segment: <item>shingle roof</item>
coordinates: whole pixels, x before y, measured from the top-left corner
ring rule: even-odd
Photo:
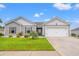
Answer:
[[[21,17],[18,17],[10,21],[9,21],[6,23],[4,24],[7,24],[11,22],[15,22],[18,24],[23,24],[24,25],[26,21],[32,24],[33,22],[30,21],[20,16]],[[20,22],[16,22],[16,21],[20,19],[23,19],[25,22],[24,23]]]
[[[37,25],[43,25],[45,23],[43,22],[33,22]]]
[[[70,24],[61,18],[57,16],[53,16],[55,17],[51,18],[51,20],[45,23],[48,23],[55,20],[58,20],[68,25]]]
[[[29,20],[24,18],[20,16],[21,17],[18,17],[6,23],[7,24],[11,22],[16,20],[23,19],[23,20],[28,22],[32,24],[40,25],[44,25],[52,21],[57,20],[58,20],[62,22],[67,24],[68,25],[70,24],[64,20],[63,21],[60,17],[56,17],[58,16],[52,18],[50,21],[44,22],[35,22],[29,21]],[[24,22],[25,23],[22,22],[18,23],[20,22],[15,22],[19,24],[20,24],[20,23],[24,25],[26,23]],[[61,19],[62,20],[60,20],[60,19]]]

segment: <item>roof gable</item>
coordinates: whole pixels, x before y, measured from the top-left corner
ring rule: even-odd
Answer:
[[[62,20],[62,19],[58,17],[55,17],[53,18],[49,21],[44,24],[47,25],[69,25],[69,23],[64,20]]]
[[[11,22],[6,24],[6,26],[10,26],[15,27],[13,26],[17,26],[21,25],[13,21]]]
[[[60,19],[62,18],[56,17],[52,18],[50,21],[46,22],[32,22],[22,17],[17,17],[17,18],[12,20],[5,24],[6,25],[7,24],[11,24],[9,23],[15,22],[20,25],[36,25],[34,24],[39,25],[57,25],[55,26],[60,25],[69,25],[69,23],[64,20]]]
[[[13,23],[11,22],[16,22],[17,24],[24,25],[32,25],[34,24],[30,21],[22,17],[18,17],[18,18],[12,20],[5,24]]]

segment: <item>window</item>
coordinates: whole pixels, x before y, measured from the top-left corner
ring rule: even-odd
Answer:
[[[25,26],[25,33],[30,33],[32,31],[32,27],[28,27],[26,28]]]
[[[14,34],[16,34],[16,27],[10,27],[9,29],[9,33]]]
[[[27,33],[30,33],[30,30],[27,30]]]

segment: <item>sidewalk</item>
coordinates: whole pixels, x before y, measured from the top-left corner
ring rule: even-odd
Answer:
[[[55,51],[0,51],[0,56],[59,56],[59,54]]]

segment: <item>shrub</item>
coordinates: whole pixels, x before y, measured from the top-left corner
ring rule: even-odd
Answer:
[[[72,33],[71,36],[76,37],[76,34]]]
[[[23,36],[23,33],[21,32],[17,34],[17,37]]]
[[[1,33],[0,32],[0,37],[5,35]]]
[[[31,37],[29,36],[31,35],[27,34],[23,36],[26,38]]]
[[[18,39],[19,37],[21,36],[17,34]]]
[[[23,33],[21,32],[17,34],[20,36],[23,36]]]
[[[29,34],[33,37],[31,38],[34,39],[38,37],[38,36],[37,32],[33,31]]]
[[[14,37],[11,35],[9,35],[9,37]]]
[[[79,38],[79,34],[77,37]]]

